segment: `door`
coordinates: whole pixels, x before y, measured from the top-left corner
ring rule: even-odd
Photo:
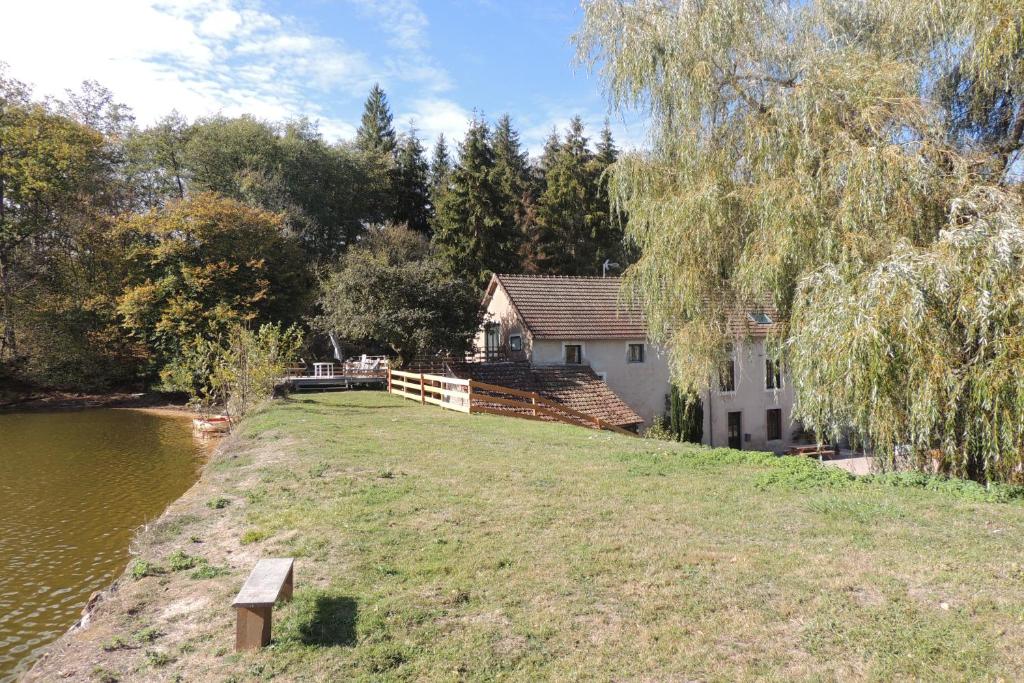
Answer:
[[[728,425],[727,429],[728,443],[728,447],[739,450],[742,449],[742,425],[741,412],[729,412],[727,415]]]

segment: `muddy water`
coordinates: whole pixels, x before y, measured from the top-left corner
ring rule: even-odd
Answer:
[[[106,587],[123,571],[129,559],[129,543],[138,526],[154,518],[196,481],[207,447],[193,438],[188,418],[128,410],[100,409],[72,412],[0,414],[0,681],[7,681],[27,665],[40,648],[58,637],[77,620],[91,593]]]

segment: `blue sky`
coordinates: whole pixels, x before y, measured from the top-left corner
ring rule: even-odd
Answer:
[[[492,119],[508,111],[532,152],[538,153],[551,127],[563,128],[574,113],[582,115],[593,135],[609,113],[599,80],[575,63],[570,37],[580,24],[583,14],[575,0],[291,0],[33,0],[5,8],[5,38],[0,43],[0,60],[9,64],[11,75],[33,85],[38,95],[59,95],[86,79],[98,79],[134,110],[143,125],[176,108],[190,118],[220,112],[231,115],[248,113],[274,121],[304,115],[317,120],[328,140],[353,136],[368,88],[377,81],[386,89],[400,131],[414,123],[428,144],[441,132],[458,140],[475,109]],[[610,116],[621,147],[636,147],[643,143],[644,130],[635,117]]]

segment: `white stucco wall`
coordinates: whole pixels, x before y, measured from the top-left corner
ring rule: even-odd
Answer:
[[[703,392],[702,398],[704,405],[704,443],[717,447],[726,447],[728,443],[728,412],[741,412],[742,449],[761,450],[781,452],[793,444],[792,434],[795,426],[791,421],[793,402],[793,388],[783,368],[782,388],[778,390],[766,389],[766,367],[765,344],[763,340],[758,339],[738,345],[735,354],[735,367],[736,379],[734,392],[721,392],[717,386]],[[767,441],[767,409],[782,409],[782,440]]]
[[[537,365],[564,363],[564,344],[580,344],[583,348],[583,362],[604,378],[611,389],[626,403],[644,419],[644,427],[649,426],[655,417],[664,415],[666,411],[666,397],[669,391],[669,372],[666,355],[655,346],[643,339],[566,340],[534,340],[532,360]],[[645,344],[645,357],[642,363],[628,363],[628,346],[631,342]]]
[[[475,346],[478,352],[483,352],[485,348],[485,329],[488,324],[498,324],[501,330],[500,343],[508,358],[514,360],[529,360],[530,348],[533,341],[511,303],[503,287],[498,286],[495,290],[487,306],[483,323],[475,338]],[[521,335],[524,349],[519,353],[509,353],[509,338],[514,335]]]

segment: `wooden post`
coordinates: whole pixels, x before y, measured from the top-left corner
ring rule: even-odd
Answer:
[[[258,649],[269,644],[271,639],[271,633],[272,605],[261,605],[259,606],[245,607],[241,606],[237,607],[236,638],[236,651]]]
[[[534,407],[531,411],[531,415],[535,417],[537,413],[536,412],[536,397],[531,397],[531,403]]]
[[[293,575],[294,567],[291,567],[288,572],[280,594],[280,600],[287,602],[291,601],[293,596],[294,584]]]
[[[389,394],[393,393],[392,388],[392,376],[390,366],[387,369],[387,390]]]
[[[421,404],[425,404],[425,386],[424,373],[420,373],[419,377],[421,392]]]

